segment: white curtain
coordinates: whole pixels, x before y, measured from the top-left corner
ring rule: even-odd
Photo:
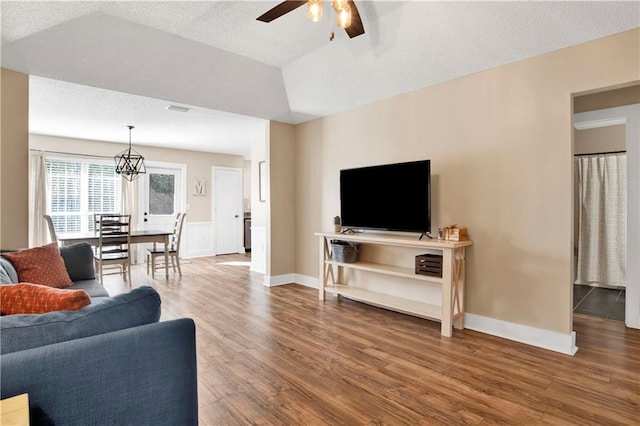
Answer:
[[[29,222],[29,241],[30,247],[40,246],[51,242],[49,231],[44,216],[47,212],[47,178],[45,153],[42,151],[34,151],[30,153],[29,176],[29,209],[30,213]]]
[[[627,180],[626,153],[604,154],[576,157],[575,166],[577,170],[578,210],[577,268],[576,283],[583,284],[596,284],[621,287],[626,286],[626,254]]]
[[[137,204],[138,200],[138,186],[135,181],[131,182],[122,177],[121,186],[121,214],[131,214],[130,227],[131,230],[138,230],[138,208]],[[131,263],[137,263],[137,250],[131,250]]]

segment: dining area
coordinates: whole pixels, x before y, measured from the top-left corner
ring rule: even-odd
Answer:
[[[159,229],[133,229],[131,215],[118,213],[93,213],[93,229],[77,232],[57,232],[55,224],[51,215],[44,215],[43,218],[48,229],[51,241],[61,246],[68,246],[83,242],[89,243],[93,247],[96,270],[101,282],[108,269],[115,266],[126,282],[130,273],[130,268],[134,257],[132,246],[140,244],[152,244],[144,250],[147,272],[155,280],[155,270],[164,269],[164,278],[169,279],[169,268],[181,275],[180,260],[180,244],[186,213],[179,213],[175,215],[173,230]],[[160,258],[160,262],[155,261]]]

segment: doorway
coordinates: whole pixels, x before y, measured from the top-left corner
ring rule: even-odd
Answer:
[[[212,167],[212,174],[213,189],[212,194],[212,212],[214,227],[214,237],[215,251],[216,255],[236,253],[243,253],[243,235],[244,227],[242,185],[242,169],[237,168],[217,167]]]
[[[599,304],[604,310],[604,305],[612,305],[616,302],[624,304],[624,322],[629,327],[640,328],[640,265],[632,259],[639,259],[640,247],[640,104],[624,106],[578,113],[574,114],[574,127],[576,131],[588,129],[602,129],[608,127],[610,131],[614,126],[623,126],[624,144],[623,150],[626,150],[626,195],[626,217],[625,231],[626,241],[624,252],[626,258],[624,262],[625,272],[623,286],[614,284],[613,292],[606,292],[607,283],[589,283],[589,287],[574,287],[574,306],[584,303],[589,295],[603,294],[604,298],[599,301],[590,302],[592,307]],[[577,273],[578,263],[577,257],[578,253],[574,253],[574,283],[578,279],[589,281],[588,276]],[[574,228],[574,248],[578,248],[579,230]],[[578,201],[574,200],[574,212],[579,215],[581,206]],[[613,318],[616,314],[600,314],[600,316]],[[618,147],[613,150],[614,154],[608,155],[618,155],[617,151],[622,151]],[[578,185],[577,177],[574,181],[574,191]],[[622,293],[620,287],[624,287],[624,299],[621,299]],[[577,155],[580,147],[573,145]],[[592,155],[597,156],[599,151],[594,150]],[[606,157],[609,151],[605,150],[603,156]],[[574,142],[578,141],[574,133]],[[588,303],[582,307],[590,307]]]
[[[142,219],[141,224],[144,229],[153,229],[170,230],[175,222],[176,214],[181,211],[181,184],[182,174],[180,168],[156,167],[148,167],[147,172],[142,179],[141,203]]]
[[[574,206],[574,223],[575,247],[574,251],[575,277],[573,286],[574,296],[574,312],[624,322],[625,310],[627,251],[627,169],[625,124],[599,123],[576,123],[574,133]]]
[[[186,193],[185,186],[186,165],[181,164],[148,162],[146,167],[147,173],[140,178],[138,188],[139,193],[138,216],[138,230],[153,230],[172,231],[174,226],[177,214],[186,211]],[[137,252],[138,259],[144,260],[144,252],[149,245],[140,243]],[[185,246],[185,240],[181,244]]]

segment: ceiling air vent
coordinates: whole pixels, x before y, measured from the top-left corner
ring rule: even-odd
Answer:
[[[166,106],[166,109],[172,111],[181,112],[185,113],[190,111],[192,109],[186,107],[175,105],[170,105]]]

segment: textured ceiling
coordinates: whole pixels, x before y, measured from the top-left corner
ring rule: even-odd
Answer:
[[[251,141],[265,139],[267,120],[237,114],[196,107],[187,112],[170,111],[165,108],[174,103],[157,99],[32,76],[30,80],[30,132],[35,134],[128,143],[128,131],[126,125],[135,125],[132,135],[133,144],[240,155],[250,159]],[[190,107],[182,103],[176,105]]]
[[[400,2],[356,1],[367,33],[351,40],[333,27],[328,13],[319,24],[309,23],[302,7],[268,24],[256,21],[257,17],[279,1],[57,2],[2,2],[2,66],[45,78],[33,88],[41,91],[58,80],[178,103],[265,119],[296,123],[350,109],[398,94],[640,26],[640,2]],[[49,87],[59,95],[78,96],[78,103],[85,102],[90,112],[97,102],[88,100],[90,90]],[[31,109],[32,122],[40,122],[39,114],[63,113],[64,108],[50,105],[48,110],[39,102]],[[48,102],[75,103],[69,98],[48,98]],[[211,120],[224,128],[225,116]],[[210,143],[202,150],[224,149]],[[330,43],[328,34],[334,30],[337,38]],[[38,124],[40,132],[46,132],[46,126]],[[126,119],[120,126],[136,123]],[[217,139],[225,139],[222,129]],[[257,120],[256,128],[264,123]]]

